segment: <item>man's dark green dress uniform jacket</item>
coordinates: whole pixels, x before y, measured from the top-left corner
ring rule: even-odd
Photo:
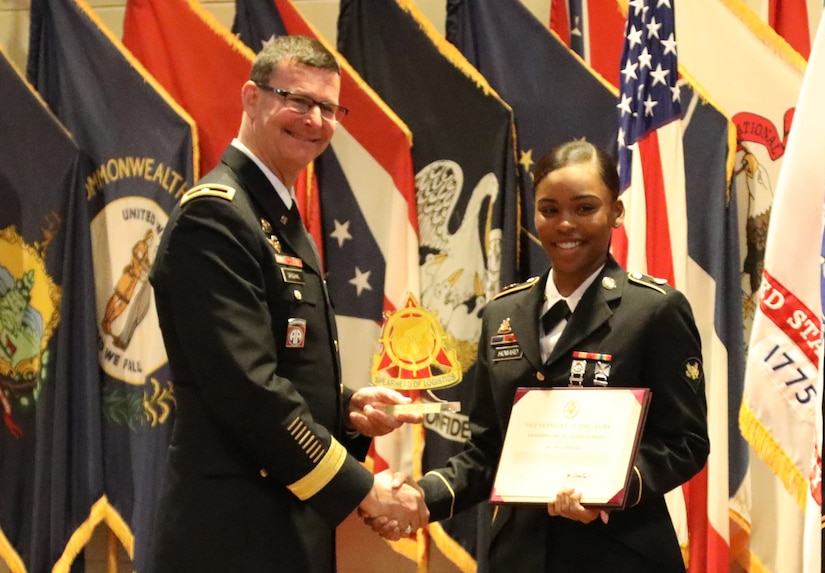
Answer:
[[[370,440],[343,431],[351,393],[342,384],[334,317],[314,249],[295,210],[288,210],[261,170],[243,153],[230,145],[220,164],[187,193],[170,216],[151,274],[162,332],[174,380],[177,409],[151,567],[152,572],[267,572],[325,573],[334,571],[334,527],[357,507],[373,485],[372,474],[357,462],[365,456]]]
[[[498,506],[493,519],[489,556],[479,556],[480,569],[496,573],[617,573],[670,573],[684,570],[680,549],[663,494],[685,482],[703,468],[709,452],[704,378],[702,373],[700,338],[686,297],[660,281],[625,271],[611,258],[580,301],[546,363],[542,364],[539,343],[539,317],[548,274],[506,290],[485,307],[476,378],[463,382],[473,384],[474,395],[468,409],[472,434],[463,452],[450,460],[447,467],[430,472],[421,481],[433,522],[444,518],[489,497],[517,387],[561,387],[569,384],[573,351],[612,354],[608,387],[648,387],[653,393],[643,435],[631,474],[627,509],[612,512],[606,525],[599,519],[588,524],[548,515],[546,506]],[[511,331],[522,354],[501,351],[492,339],[500,330]],[[584,386],[593,386],[592,374],[583,379]]]

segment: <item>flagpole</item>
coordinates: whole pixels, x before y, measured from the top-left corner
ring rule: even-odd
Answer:
[[[117,573],[118,567],[118,560],[117,558],[119,541],[113,531],[107,528],[108,534],[106,569],[106,573]]]

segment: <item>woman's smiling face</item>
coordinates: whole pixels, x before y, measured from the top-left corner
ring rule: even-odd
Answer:
[[[535,187],[535,226],[542,245],[552,264],[556,285],[562,295],[568,295],[605,262],[608,254],[613,228],[620,225],[625,211],[620,200],[614,198],[610,190],[601,179],[597,163],[592,161],[571,164],[551,171],[540,180]]]

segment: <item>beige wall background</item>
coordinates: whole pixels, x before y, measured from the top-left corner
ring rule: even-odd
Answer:
[[[24,71],[28,49],[29,33],[29,16],[30,0],[0,0],[0,45],[19,68]],[[293,0],[294,4],[311,23],[330,41],[335,45],[339,0]],[[117,37],[122,37],[122,26],[126,0],[87,0],[103,21]],[[228,28],[232,25],[235,2],[222,0],[201,0],[201,4]],[[417,0],[416,4],[443,34],[446,0]],[[525,0],[524,4],[543,21],[548,22],[550,0]]]
[[[28,49],[30,0],[0,0],[0,45],[19,68],[24,71]],[[339,0],[292,0],[297,7],[328,40],[335,44]],[[126,0],[87,0],[104,22],[117,37],[121,37],[123,18]],[[446,0],[415,0],[417,5],[443,34],[444,26]],[[216,0],[201,0],[202,5],[217,17],[220,22],[230,28],[234,15],[234,1]],[[543,22],[549,21],[550,0],[523,0],[524,4]],[[766,13],[767,0],[743,0],[760,15]]]

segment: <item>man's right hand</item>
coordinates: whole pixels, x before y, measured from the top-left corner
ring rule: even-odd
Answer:
[[[404,536],[408,536],[413,532],[426,525],[429,519],[429,511],[424,502],[423,491],[413,482],[401,474],[395,474],[388,469],[375,475],[373,487],[358,509],[359,513],[367,525],[387,539],[392,540],[397,540]]]

